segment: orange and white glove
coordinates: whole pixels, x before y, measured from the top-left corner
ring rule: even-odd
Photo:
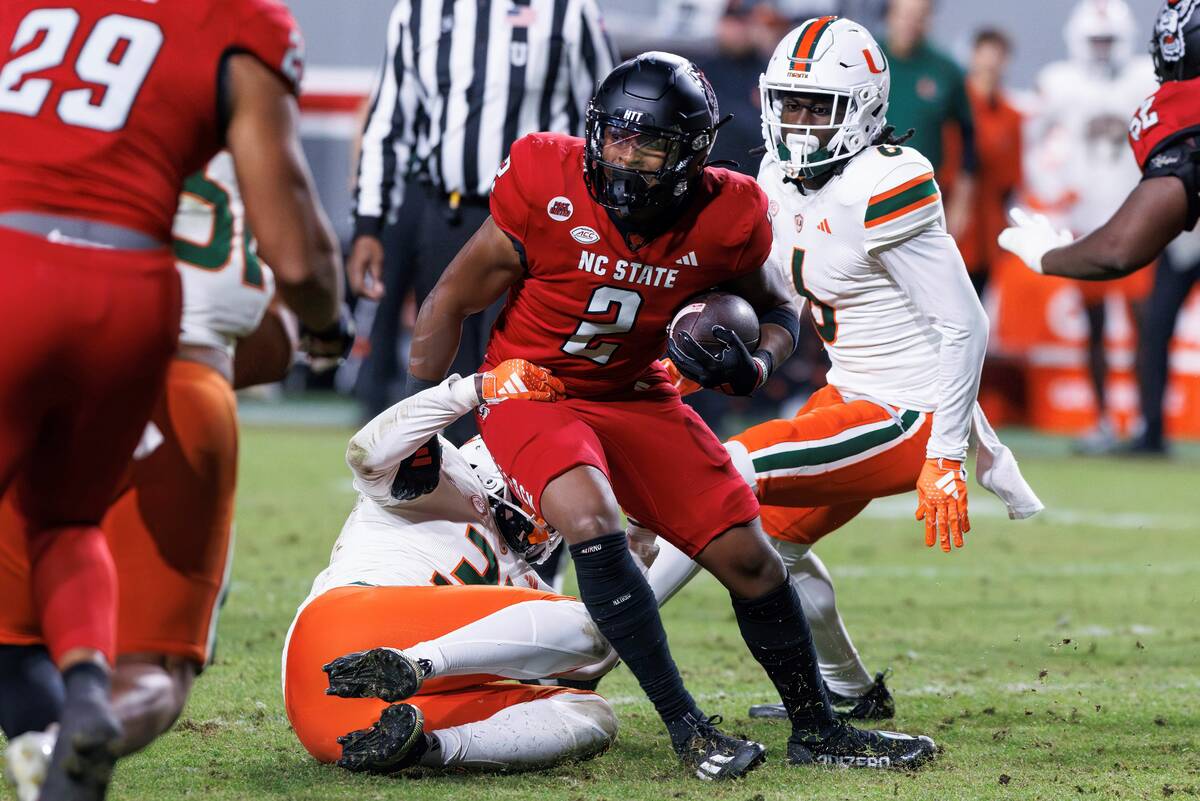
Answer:
[[[482,403],[496,403],[507,400],[525,400],[553,402],[566,396],[564,384],[547,370],[524,359],[508,359],[490,370],[475,375],[476,394]]]
[[[970,530],[968,514],[966,474],[960,461],[939,458],[926,460],[917,482],[918,506],[914,518],[925,523],[925,544],[930,547],[940,540],[942,550],[950,553],[952,540],[954,546],[961,548],[964,544],[962,535]]]
[[[678,369],[674,363],[670,358],[664,358],[659,361],[660,366],[664,368],[672,384],[682,396],[686,396],[698,391],[702,388],[700,384],[684,376]]]

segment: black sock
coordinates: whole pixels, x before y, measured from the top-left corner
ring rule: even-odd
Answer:
[[[74,698],[93,696],[107,699],[110,691],[111,681],[109,671],[92,661],[85,661],[76,664],[65,670],[62,674],[67,696]]]
[[[796,733],[826,734],[837,723],[824,689],[809,626],[798,598],[789,581],[784,581],[779,587],[755,599],[744,599],[731,595],[732,603],[741,633],[752,655],[763,667],[779,693]]]
[[[41,731],[60,719],[65,692],[61,675],[43,646],[0,645],[0,728],[10,740],[28,731]]]
[[[702,720],[703,716],[685,687],[671,656],[653,592],[633,561],[624,533],[616,532],[570,546],[581,597],[594,622],[638,680],[640,685],[666,725],[677,747],[690,736],[691,726],[685,719]]]

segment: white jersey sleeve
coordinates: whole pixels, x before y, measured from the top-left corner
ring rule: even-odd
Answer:
[[[205,170],[190,177],[185,183],[174,222],[174,251],[183,289],[183,308],[180,343],[223,348],[231,353],[236,340],[253,332],[259,325],[273,296],[274,278],[269,268],[258,259],[252,237],[246,227],[244,211],[231,156],[223,151],[207,165]]]
[[[966,267],[953,239],[941,227],[927,227],[916,235],[879,253],[877,258],[940,337],[936,363],[937,385],[936,411],[927,448],[927,458],[965,459],[971,430],[971,416],[975,405],[987,343],[988,320],[968,277]]]
[[[348,446],[346,460],[354,475],[354,488],[381,506],[396,506],[402,504],[391,495],[391,487],[401,462],[416,452],[421,445],[448,425],[476,407],[479,402],[472,377],[462,378],[454,374],[440,384],[422,391],[398,403],[381,413],[354,435]]]
[[[929,227],[945,227],[941,194],[931,165],[925,157],[912,148],[885,145],[871,149],[860,158],[863,169],[858,170],[862,175],[857,186],[848,183],[845,188],[860,196],[863,210],[864,248],[872,256],[912,237]]]

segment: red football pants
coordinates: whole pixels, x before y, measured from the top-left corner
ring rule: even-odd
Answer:
[[[124,474],[137,441],[161,390],[178,335],[181,306],[180,286],[170,250],[131,252],[53,244],[41,238],[0,228],[0,372],[0,495],[9,490],[39,551],[66,548],[53,559],[68,566],[73,558],[85,558],[80,577],[85,578],[92,558],[63,539],[53,544],[37,537],[43,531],[71,528],[71,537],[97,538],[87,529],[98,525]],[[77,592],[72,588],[70,604],[85,603],[85,580]],[[0,587],[0,605],[8,593],[29,591],[24,587]],[[60,623],[67,612],[61,609],[51,614]],[[56,628],[43,621],[48,638]],[[56,582],[59,570],[50,569],[47,574]]]

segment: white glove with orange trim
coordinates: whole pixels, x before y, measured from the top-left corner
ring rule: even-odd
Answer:
[[[682,396],[686,396],[698,391],[702,388],[700,384],[684,376],[670,358],[665,357],[659,360],[659,364],[665,369],[672,384]]]
[[[481,403],[496,403],[508,400],[525,400],[553,402],[566,396],[564,384],[547,370],[524,359],[509,359],[484,372],[475,374],[476,393]]]
[[[942,551],[950,552],[952,539],[954,547],[964,547],[963,534],[971,530],[968,515],[966,473],[960,461],[940,458],[926,460],[917,482],[918,505],[914,519],[925,522],[925,544],[930,547],[940,540]]]

